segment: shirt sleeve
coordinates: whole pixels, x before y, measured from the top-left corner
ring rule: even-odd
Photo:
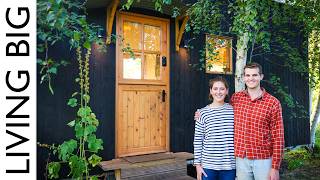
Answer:
[[[273,150],[272,161],[272,168],[279,170],[284,151],[284,131],[282,114],[282,110],[281,105],[279,101],[276,101],[278,102],[274,105],[271,118],[271,134]]]
[[[194,142],[194,165],[201,164],[202,162],[202,149],[204,137],[204,130],[205,130],[204,126],[204,122],[201,114],[200,117],[198,121],[197,120],[195,125]]]
[[[235,98],[235,93],[231,96],[230,100],[230,104],[233,106],[234,106]]]

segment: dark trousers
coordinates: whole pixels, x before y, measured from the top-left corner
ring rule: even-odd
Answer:
[[[202,176],[202,180],[234,180],[236,176],[236,171],[235,169],[231,170],[219,170],[205,169],[204,167],[204,170],[207,175],[207,177],[206,178],[203,174]]]

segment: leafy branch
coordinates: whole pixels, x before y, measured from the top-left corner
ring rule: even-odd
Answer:
[[[306,118],[308,117],[308,113],[306,110],[306,108],[297,101],[295,100],[294,99],[292,95],[288,93],[288,87],[283,87],[283,85],[282,85],[279,77],[273,74],[271,74],[271,76],[269,80],[267,82],[273,87],[274,91],[273,91],[277,96],[281,102],[285,102],[284,103],[289,109],[290,113],[289,117],[290,119],[295,118]]]
[[[47,163],[48,179],[55,179],[59,178],[59,172],[61,168],[61,164],[68,164],[70,171],[68,175],[75,179],[85,179],[98,180],[97,176],[93,176],[89,177],[89,171],[93,168],[103,159],[97,155],[99,151],[103,149],[103,143],[102,139],[97,138],[95,134],[99,125],[99,121],[89,105],[90,99],[90,94],[89,63],[91,52],[91,44],[96,43],[100,50],[104,51],[106,46],[102,39],[97,37],[97,33],[100,27],[87,23],[86,13],[84,5],[78,2],[74,2],[70,0],[51,0],[47,1],[40,1],[37,3],[38,7],[38,27],[37,31],[39,39],[38,48],[38,53],[40,56],[37,63],[40,65],[41,83],[48,82],[49,90],[53,95],[52,80],[54,75],[56,75],[60,66],[65,66],[69,63],[64,60],[57,60],[50,56],[49,51],[52,46],[59,42],[63,41],[68,42],[70,49],[75,49],[79,70],[78,77],[75,78],[75,82],[79,84],[79,90],[72,94],[66,105],[76,109],[76,114],[75,119],[69,122],[68,126],[74,129],[75,137],[65,141],[59,145],[43,145],[39,144],[40,147],[48,148],[57,157],[59,161],[54,161]]]
[[[55,59],[49,56],[49,49],[59,42],[69,42],[70,50],[79,46],[79,41],[82,36],[87,35],[88,41],[84,42],[84,46],[88,46],[92,42],[96,43],[100,51],[105,51],[105,44],[101,38],[98,38],[97,33],[102,28],[96,25],[87,23],[85,7],[83,3],[73,1],[69,0],[54,0],[44,1],[42,0],[37,2],[37,34],[38,40],[37,47],[38,57],[39,57],[37,62],[40,67],[41,83],[47,82],[49,90],[53,95],[54,91],[53,89],[52,81],[58,72],[58,67],[69,65],[68,61],[59,59]]]

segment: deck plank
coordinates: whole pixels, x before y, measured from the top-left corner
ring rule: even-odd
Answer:
[[[109,171],[114,170],[120,172],[121,180],[136,180],[140,179],[149,180],[147,179],[153,180],[157,179],[162,180],[181,180],[185,179],[188,180],[195,179],[187,175],[187,160],[193,158],[193,153],[181,152],[175,153],[169,152],[165,152],[167,153],[162,153],[143,155],[124,158],[114,159],[110,161],[103,161],[98,165],[105,171]]]

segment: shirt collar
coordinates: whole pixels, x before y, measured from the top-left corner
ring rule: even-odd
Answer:
[[[263,87],[260,87],[262,91],[262,94],[258,97],[253,100],[253,101],[256,100],[260,99],[264,100],[266,96],[267,92],[266,91]],[[248,95],[248,90],[246,89],[242,92],[244,92],[244,94],[250,98],[249,93]]]

